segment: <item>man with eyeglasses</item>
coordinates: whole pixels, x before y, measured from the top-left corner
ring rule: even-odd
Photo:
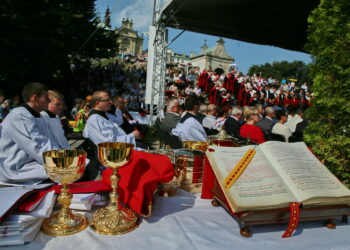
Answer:
[[[91,102],[93,109],[90,111],[88,120],[84,129],[83,134],[84,137],[89,139],[96,145],[103,142],[119,142],[130,143],[136,145],[136,141],[135,140],[140,138],[140,133],[137,129],[127,135],[120,127],[119,127],[117,123],[113,121],[107,116],[106,112],[111,109],[112,102],[108,92],[104,91],[94,91]]]
[[[172,129],[175,128],[180,119],[179,110],[179,100],[175,97],[170,97],[167,104],[167,109],[164,115],[164,119],[161,119],[160,122],[160,128],[166,132],[170,134]]]
[[[179,100],[175,97],[170,97],[168,100],[167,104],[167,108],[163,118],[158,117],[156,121],[156,127],[157,125],[159,130],[158,132],[161,139],[165,144],[170,146],[172,148],[180,148],[182,147],[182,143],[180,141],[176,136],[172,135],[171,131],[175,128],[181,118],[179,114]]]

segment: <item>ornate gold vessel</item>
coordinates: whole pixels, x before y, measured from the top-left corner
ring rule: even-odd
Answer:
[[[100,164],[109,168],[113,169],[113,173],[110,178],[111,180],[112,191],[110,194],[110,204],[109,206],[98,210],[93,216],[90,228],[97,233],[107,235],[112,235],[123,234],[132,231],[138,226],[137,222],[138,218],[136,214],[130,209],[123,206],[118,200],[118,195],[117,190],[119,177],[116,171],[130,160],[133,144],[112,142],[109,143],[102,143],[98,145],[98,155]]]
[[[175,150],[175,163],[176,169],[181,169],[184,175],[181,181],[181,185],[180,188],[186,191],[193,193],[197,193],[201,192],[202,186],[202,180],[204,168],[204,155],[209,145],[208,142],[198,141],[183,141],[183,145],[184,149]]]
[[[44,166],[48,176],[51,180],[62,185],[61,193],[58,198],[58,201],[61,205],[61,209],[49,218],[44,220],[42,228],[44,233],[55,236],[63,236],[73,234],[83,230],[88,226],[88,220],[84,215],[72,213],[72,212],[69,208],[72,199],[72,195],[69,191],[68,183],[69,184],[79,179],[84,174],[86,154],[84,150],[54,150],[43,153],[44,162]]]
[[[145,151],[153,154],[164,155],[165,155],[170,159],[174,169],[174,176],[172,180],[168,182],[159,183],[157,193],[158,196],[162,196],[167,197],[176,195],[176,189],[180,187],[182,182],[186,175],[185,170],[182,166],[176,164],[175,158],[175,154],[173,150],[160,149],[158,150],[151,150]]]
[[[207,138],[209,145],[222,146],[230,146],[228,147],[236,146],[238,142],[238,139],[231,136],[227,134],[227,132],[223,129],[221,129],[219,133],[220,134],[208,136]]]
[[[189,149],[194,150],[198,150],[200,151],[205,152],[208,147],[208,142],[198,141],[183,141],[183,147]]]

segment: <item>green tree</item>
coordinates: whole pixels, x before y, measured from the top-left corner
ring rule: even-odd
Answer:
[[[313,70],[315,71],[314,84],[313,88],[315,96],[312,107],[308,110],[307,115],[312,121],[307,130],[305,135],[305,139],[315,153],[336,176],[344,183],[350,186],[350,104],[350,0],[321,0],[320,5],[313,11],[308,19],[309,24],[307,50],[312,54],[314,62]]]
[[[101,58],[113,56],[116,50],[116,43],[115,34],[111,31],[103,29],[96,29],[99,22],[95,15],[94,0],[33,0],[29,1],[25,0],[2,0],[0,3],[0,24],[2,28],[2,33],[0,39],[0,83],[5,86],[8,93],[19,93],[23,85],[30,81],[37,81],[58,86],[63,86],[70,83],[66,80],[69,76],[71,62],[87,61],[88,58]]]
[[[110,30],[111,28],[111,20],[110,15],[111,15],[109,7],[108,6],[105,13],[104,22],[107,28],[108,27]]]
[[[260,65],[252,65],[247,73],[252,76],[254,73],[259,74],[266,78],[271,76],[275,79],[279,81],[290,78],[298,79],[298,83],[301,84],[305,82],[311,83],[310,70],[310,65],[306,65],[303,61],[295,61],[291,62],[285,61],[279,62],[267,63]]]

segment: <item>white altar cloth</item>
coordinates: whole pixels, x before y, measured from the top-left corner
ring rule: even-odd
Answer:
[[[350,226],[337,220],[337,227],[334,231],[323,227],[323,221],[315,222],[300,222],[292,238],[280,238],[288,224],[283,224],[264,226],[255,226],[251,227],[253,235],[250,239],[240,236],[238,223],[221,207],[213,207],[210,200],[203,200],[197,196],[182,192],[182,196],[171,197],[167,198],[160,197],[156,199],[152,216],[143,220],[137,229],[127,234],[112,236],[98,235],[88,228],[78,234],[62,237],[52,237],[40,232],[33,242],[22,246],[10,247],[6,249],[21,249],[25,250],[38,249],[58,250],[81,249],[89,250],[98,249],[153,249],[171,250],[176,249],[196,249],[200,250],[211,249],[238,249],[251,250],[264,249],[268,250],[275,249],[319,249],[327,249],[346,250],[350,249]]]

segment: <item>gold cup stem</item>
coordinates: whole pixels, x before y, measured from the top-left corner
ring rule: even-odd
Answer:
[[[61,208],[59,212],[59,220],[62,222],[66,222],[68,218],[72,218],[74,217],[69,207],[70,207],[71,202],[72,198],[72,194],[70,192],[69,194],[69,189],[68,184],[63,184],[61,189],[61,193],[58,198],[58,199],[59,204],[60,202]]]
[[[113,172],[113,173],[110,178],[111,182],[112,191],[109,196],[110,196],[110,208],[113,209],[118,209],[118,195],[117,190],[118,186],[119,178],[117,171],[117,168],[115,168]]]

